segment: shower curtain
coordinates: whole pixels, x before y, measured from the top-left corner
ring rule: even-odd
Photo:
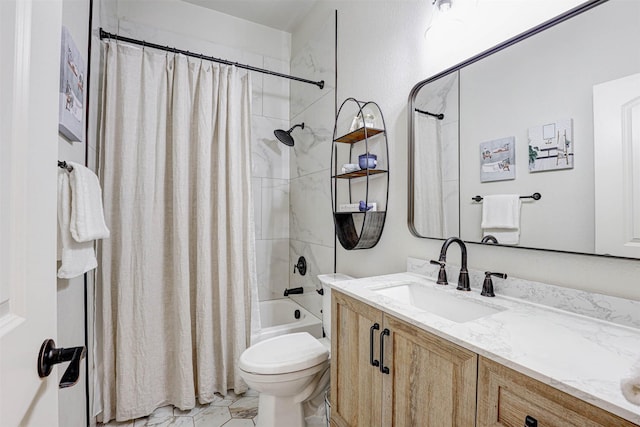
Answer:
[[[173,54],[108,42],[105,46],[105,64],[100,134],[100,171],[103,186],[106,219],[112,232],[111,239],[102,241],[96,303],[97,334],[102,337],[97,350],[97,367],[102,420],[127,420],[146,415],[158,407],[170,404],[182,409],[194,408],[196,396],[201,403],[212,402],[215,391],[224,394],[229,388],[240,394],[248,388],[238,374],[237,361],[250,342],[252,310],[257,310],[257,289],[251,179],[250,132],[250,81],[248,75],[241,76],[238,68]]]
[[[414,223],[416,228],[422,235],[432,237],[445,237],[444,199],[442,161],[442,145],[440,127],[440,122],[434,118],[415,111],[416,132],[414,148],[414,160],[415,164],[414,175],[415,182],[414,189],[415,210]]]

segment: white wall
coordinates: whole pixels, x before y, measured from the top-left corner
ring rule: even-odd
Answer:
[[[58,329],[58,337],[56,344],[60,347],[71,347],[85,345],[84,294],[84,275],[69,280],[57,279]],[[86,378],[85,361],[81,361],[80,379],[75,386],[59,390],[59,426],[81,426],[86,424]],[[89,17],[89,2],[85,0],[63,0],[63,10],[62,23],[69,31],[86,67],[88,66],[88,39]],[[60,160],[72,161],[85,165],[86,142],[70,141],[59,135],[58,140],[58,155]],[[68,364],[64,364],[57,372],[60,379]],[[88,143],[95,145],[95,140]]]
[[[119,18],[136,22],[145,26],[170,30],[175,33],[199,40],[207,40],[232,49],[260,55],[267,57],[288,60],[290,55],[290,34],[279,30],[260,25],[179,0],[156,0],[152,1],[136,0],[117,0],[117,5]]]
[[[430,2],[420,1],[362,2],[319,2],[302,27],[317,28],[329,9],[338,9],[338,69],[337,96],[339,103],[347,96],[378,101],[386,119],[390,146],[390,201],[385,229],[378,246],[369,250],[349,252],[338,248],[337,271],[359,276],[405,271],[407,255],[424,259],[437,257],[442,241],[415,238],[409,232],[407,225],[407,104],[409,92],[414,84],[502,41],[579,4],[580,0],[525,0],[514,2],[479,0],[477,8],[464,24],[429,30],[427,40],[424,35],[429,19]],[[640,300],[640,286],[636,285],[640,272],[640,262],[588,256],[469,245],[469,266],[481,270],[504,271],[512,276]],[[299,40],[308,40],[308,32],[302,31],[293,35],[294,51]],[[449,259],[453,262],[457,256],[452,253]]]

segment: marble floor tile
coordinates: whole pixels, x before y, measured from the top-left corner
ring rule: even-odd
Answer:
[[[150,415],[146,419],[144,426],[166,426],[168,422],[171,422],[174,414],[174,407],[170,405],[158,408]],[[134,427],[138,427],[138,425],[134,425]]]
[[[233,418],[247,419],[251,419],[257,416],[258,410],[258,397],[242,397],[228,407]]]
[[[220,427],[224,425],[231,419],[231,415],[229,409],[226,407],[221,407],[211,406],[193,417],[194,427]]]
[[[104,426],[105,427],[135,427],[135,422],[134,420],[130,420],[128,421],[120,422],[114,421],[108,422],[110,423],[104,424],[98,423],[97,425],[100,427]]]
[[[206,409],[211,405],[209,404],[197,404],[194,408],[187,410],[181,410],[175,407],[173,412],[174,416],[187,416],[192,417],[196,415]],[[227,406],[229,405],[224,405]]]
[[[255,425],[254,421],[251,419],[243,419],[233,418],[222,427],[254,427]]]
[[[165,418],[161,421],[156,419],[155,421],[151,420],[152,424],[149,424],[150,419],[140,419],[135,421],[134,426],[135,427],[151,426],[156,427],[194,427],[194,417],[188,416],[172,416]]]
[[[252,390],[243,395],[236,395],[231,392],[226,396],[216,394],[215,399],[209,404],[198,404],[195,408],[188,410],[181,410],[172,406],[167,406],[156,409],[150,416],[124,422],[117,422],[113,421],[105,424],[98,423],[98,427],[144,427],[148,426],[159,427],[254,427],[258,408],[258,393]]]

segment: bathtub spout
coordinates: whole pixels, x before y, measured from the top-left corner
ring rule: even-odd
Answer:
[[[284,295],[285,297],[291,294],[302,294],[303,292],[303,288],[301,287],[296,287],[298,288],[293,288],[285,289],[284,291]]]

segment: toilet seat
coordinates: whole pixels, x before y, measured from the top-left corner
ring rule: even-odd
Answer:
[[[296,333],[283,335],[262,341],[245,350],[241,356],[239,362],[240,369],[246,372],[264,375],[280,374],[304,370],[325,362],[329,357],[329,352],[325,346],[307,332]]]

